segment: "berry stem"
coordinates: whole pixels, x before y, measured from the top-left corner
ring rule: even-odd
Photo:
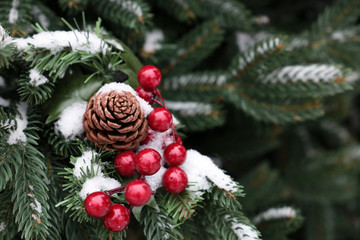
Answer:
[[[165,102],[162,96],[159,91],[160,90],[156,90],[155,92],[157,96],[159,96],[163,104],[163,107],[167,109]]]
[[[139,174],[138,179],[141,180],[145,181],[145,175]]]
[[[164,107],[164,106],[161,102],[156,99],[153,99],[154,101],[155,102],[161,106]]]
[[[125,190],[126,186],[122,186],[118,187],[104,192],[109,196],[110,196],[116,193],[121,192]]]

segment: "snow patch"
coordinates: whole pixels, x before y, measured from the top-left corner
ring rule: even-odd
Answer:
[[[98,154],[95,152],[90,150],[88,151],[83,152],[82,156],[78,157],[75,164],[73,171],[74,176],[78,178],[78,179],[82,177],[83,173],[91,172],[93,166],[93,169],[96,177],[97,176],[103,177],[102,169],[99,165],[94,163],[92,166],[92,159]]]
[[[28,123],[27,116],[27,110],[28,106],[26,103],[22,102],[17,105],[17,109],[20,114],[21,115],[17,114],[15,117],[15,119],[17,126],[18,127],[14,130],[9,130],[10,134],[7,143],[11,145],[16,144],[20,142],[25,142],[26,140],[26,136],[24,132],[25,128],[26,128]],[[10,127],[15,126],[15,122],[11,122],[13,123],[10,123]]]
[[[6,86],[5,80],[1,75],[0,77],[0,87],[2,87]],[[1,34],[0,37],[1,39]],[[0,30],[1,32],[1,28]],[[1,27],[1,26],[0,25],[0,27]]]
[[[238,47],[241,52],[245,51],[256,43],[257,43],[267,38],[270,34],[266,32],[262,32],[252,33],[250,34],[245,32],[237,31],[236,34],[236,43]]]
[[[164,40],[164,32],[159,29],[155,29],[151,31],[147,31],[145,35],[145,41],[144,46],[143,48],[145,52],[153,52],[160,49],[161,47],[161,46],[160,42]]]
[[[40,8],[34,5],[32,9],[32,13],[37,20],[39,21],[40,25],[46,28],[48,28],[50,25],[49,19],[47,17],[42,11]]]
[[[80,101],[74,103],[67,107],[62,111],[60,116],[59,118],[55,123],[55,130],[58,134],[59,132],[67,139],[71,139],[83,133],[84,132],[82,120],[83,120],[83,116],[86,110],[87,105],[87,101]]]
[[[208,190],[212,186],[211,182],[220,188],[230,192],[233,192],[237,190],[237,184],[227,175],[219,168],[218,168],[210,158],[206,156],[201,154],[195,150],[191,149],[187,151],[187,158],[183,165],[178,166],[183,169],[187,173],[189,185],[186,190],[192,191],[196,191],[193,193],[191,193],[191,197],[196,197],[201,195],[201,190]]]
[[[37,221],[37,222],[41,222],[40,215],[41,217],[42,211],[42,206],[41,204],[35,196],[34,194],[30,193],[28,195],[33,201],[30,205],[31,208],[37,212],[32,214],[33,219]],[[34,188],[32,185],[29,185],[29,186],[32,192]]]
[[[96,176],[94,177],[86,180],[82,187],[82,188],[79,194],[84,201],[88,194],[99,191],[104,191],[113,189],[121,186],[121,184],[116,180],[112,178],[108,178],[103,176]]]
[[[19,15],[19,13],[17,9],[19,4],[19,0],[13,0],[11,6],[12,4],[12,7],[9,12],[8,19],[9,23],[14,24],[15,24],[18,19]]]
[[[212,111],[212,105],[210,104],[201,103],[197,102],[191,102],[171,101],[167,100],[165,101],[167,108],[171,111],[176,111],[180,113],[181,115],[186,116],[205,115],[211,115]]]
[[[37,69],[32,69],[29,71],[30,83],[31,85],[35,86],[39,86],[48,82],[48,79],[44,76],[41,74],[40,73]]]
[[[232,229],[237,236],[240,240],[255,240],[259,239],[259,237],[256,231],[249,226],[241,223],[237,223],[236,219],[233,219],[231,226]]]
[[[6,227],[6,225],[4,221],[3,220],[0,224],[0,232],[4,231]]]
[[[98,53],[105,53],[110,50],[109,46],[100,38],[94,33],[75,30],[73,31],[48,31],[39,33],[27,38],[22,38],[14,39],[13,43],[14,42],[18,49],[23,51],[31,45],[37,48],[44,48],[50,50],[53,55],[61,51],[65,48],[69,48],[73,51],[83,51],[88,52],[93,54]]]
[[[254,217],[253,222],[256,225],[264,221],[272,220],[277,219],[292,219],[296,217],[296,212],[293,208],[289,207],[282,207],[280,208],[272,208],[265,211],[261,213]]]
[[[123,8],[129,11],[130,12],[134,13],[136,16],[141,17],[143,16],[143,13],[141,7],[137,2],[129,0],[110,0],[110,2],[113,2],[119,5]]]
[[[105,42],[109,44],[110,44],[116,48],[121,51],[125,51],[123,47],[120,43],[113,39],[104,39]]]
[[[145,180],[150,186],[153,192],[154,191],[158,189],[158,188],[162,187],[162,179],[163,175],[167,169],[166,168],[162,166],[157,173],[153,174],[155,175],[147,176],[144,178],[147,180]]]
[[[146,117],[150,114],[153,109],[149,104],[149,103],[145,101],[145,100],[138,96],[137,92],[130,86],[124,83],[120,83],[112,82],[114,83],[110,83],[106,84],[99,89],[97,93],[104,93],[109,92],[114,90],[115,91],[119,93],[125,92],[123,91],[129,92],[136,97],[140,104],[140,106],[144,112],[145,117]]]
[[[1,97],[0,98],[0,106],[4,107],[8,107],[10,104],[10,100],[5,99]]]

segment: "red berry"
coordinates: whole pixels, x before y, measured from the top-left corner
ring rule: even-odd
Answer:
[[[162,184],[163,186],[168,192],[173,193],[179,193],[185,190],[187,186],[188,182],[187,174],[180,168],[178,167],[169,167],[165,172],[162,178]]]
[[[130,215],[129,211],[124,205],[120,204],[112,204],[110,208],[109,212],[103,219],[103,223],[105,227],[109,230],[113,232],[119,232],[123,230],[129,225],[130,221]]]
[[[103,192],[93,192],[87,196],[84,202],[85,211],[89,216],[97,218],[101,218],[107,215],[109,211],[111,205],[111,201],[108,195]]]
[[[125,189],[125,197],[129,204],[135,206],[140,206],[144,205],[150,200],[152,192],[150,187],[149,184],[142,180],[136,179],[138,180],[134,180],[127,184],[126,188]]]
[[[182,145],[177,143],[172,143],[165,148],[164,153],[164,159],[166,163],[170,166],[176,166],[180,165],[184,163],[186,159],[187,152],[186,148]]]
[[[136,172],[135,159],[136,155],[134,152],[130,151],[126,151],[119,153],[116,157],[114,163],[115,166],[115,170],[122,176],[129,177],[135,174]]]
[[[139,85],[136,89],[137,94],[138,92],[139,97],[140,97],[146,101],[151,105],[155,102],[154,101],[152,97],[155,95],[154,92],[155,91],[148,91],[144,90],[144,88],[140,86]]]
[[[147,134],[145,138],[140,144],[143,145],[147,144],[151,141],[153,140],[154,136],[154,131],[150,128],[147,129]]]
[[[144,89],[148,91],[150,90],[154,90],[160,84],[161,80],[161,74],[160,70],[156,67],[152,65],[146,65],[139,70],[138,75],[138,81],[139,83],[143,88]]]
[[[138,172],[142,175],[152,175],[156,173],[160,169],[161,165],[161,156],[156,150],[148,148],[141,150],[136,156],[136,168]]]
[[[148,119],[148,123],[151,129],[155,130],[153,131],[163,132],[167,130],[171,127],[172,123],[172,116],[170,112],[166,109],[161,107],[157,108],[156,108],[149,114]]]

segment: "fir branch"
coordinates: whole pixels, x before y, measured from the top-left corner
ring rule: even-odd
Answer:
[[[150,24],[150,16],[151,16],[149,12],[150,8],[147,3],[146,3],[141,0],[95,0],[91,2],[98,14],[103,18],[107,20],[116,24],[120,23],[122,26],[133,29],[137,31],[145,30],[144,29],[146,25]]]
[[[59,0],[59,3],[63,11],[67,11],[70,15],[74,15],[80,12],[84,11],[87,6],[89,2],[89,0]]]
[[[190,70],[197,66],[200,62],[211,54],[222,42],[224,38],[224,31],[217,23],[211,22],[205,22],[192,30],[177,43],[178,48],[176,52],[174,57],[170,59],[166,66],[161,69],[161,73],[171,75],[180,74]]]
[[[160,211],[148,206],[144,206],[141,211],[141,215],[140,222],[144,227],[144,234],[148,240],[154,240],[171,239],[175,240],[179,239],[183,239],[183,237],[179,231],[178,227],[176,227],[172,219],[168,216],[164,214]]]
[[[79,156],[81,152],[79,148],[81,144],[81,143],[80,139],[76,138],[76,139],[67,140],[62,136],[64,135],[55,133],[54,126],[48,126],[46,130],[44,135],[45,135],[47,139],[49,144],[53,149],[55,153],[55,154],[59,155],[63,157],[75,156]]]
[[[32,0],[4,0],[0,2],[0,22],[4,28],[11,32],[11,36],[23,36],[27,34],[33,30],[27,26],[31,25],[32,16],[31,15],[31,9],[33,4]]]
[[[188,22],[193,21],[196,17],[191,5],[191,1],[185,0],[172,0],[166,1],[156,0],[155,2],[157,6],[165,11],[171,16],[175,17],[178,20],[182,22]]]
[[[6,189],[5,191],[1,191],[0,194],[0,239],[8,240],[12,240],[16,238],[15,237],[17,230],[13,214],[12,213],[13,204],[11,201],[11,197],[12,193],[10,189]]]
[[[30,84],[30,80],[28,76],[22,75],[19,80],[18,86],[19,84],[19,86],[17,90],[22,101],[26,101],[28,104],[32,105],[32,104],[36,105],[41,104],[45,102],[51,97],[54,90],[54,83],[50,82],[37,86],[34,86],[31,82]]]
[[[195,14],[201,17],[217,21],[223,26],[228,28],[243,29],[249,29],[253,21],[252,17],[250,15],[250,11],[246,9],[244,5],[238,1],[232,0],[199,0],[197,1],[188,1]]]

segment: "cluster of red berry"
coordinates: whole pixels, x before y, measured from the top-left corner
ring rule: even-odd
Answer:
[[[130,221],[130,210],[135,206],[141,206],[146,204],[150,199],[153,193],[150,186],[145,180],[145,176],[150,176],[158,172],[162,165],[161,156],[157,151],[151,148],[145,148],[136,154],[131,151],[125,151],[118,154],[115,159],[115,169],[121,176],[130,177],[138,172],[139,176],[137,180],[133,180],[124,186],[103,192],[95,192],[88,195],[84,202],[86,212],[89,216],[97,218],[103,218],[104,226],[111,231],[116,232],[121,231],[127,227]],[[156,108],[149,114],[148,119],[149,129],[148,134],[142,145],[149,143],[153,137],[154,131],[159,132],[164,132],[172,128],[173,143],[164,147],[164,158],[165,162],[169,167],[162,176],[162,185],[168,192],[177,193],[184,191],[188,183],[187,175],[181,168],[177,167],[185,162],[187,150],[182,144],[181,138],[177,134],[173,124],[171,113],[167,109],[165,103],[160,93],[156,88],[160,84],[161,78],[161,74],[159,69],[151,65],[147,65],[140,69],[138,76],[138,80],[140,85],[136,90],[139,96],[151,104],[158,103],[161,107]],[[125,198],[130,206],[128,208],[121,204],[111,204],[110,195],[123,191],[125,190]],[[160,98],[161,102],[156,98]]]

